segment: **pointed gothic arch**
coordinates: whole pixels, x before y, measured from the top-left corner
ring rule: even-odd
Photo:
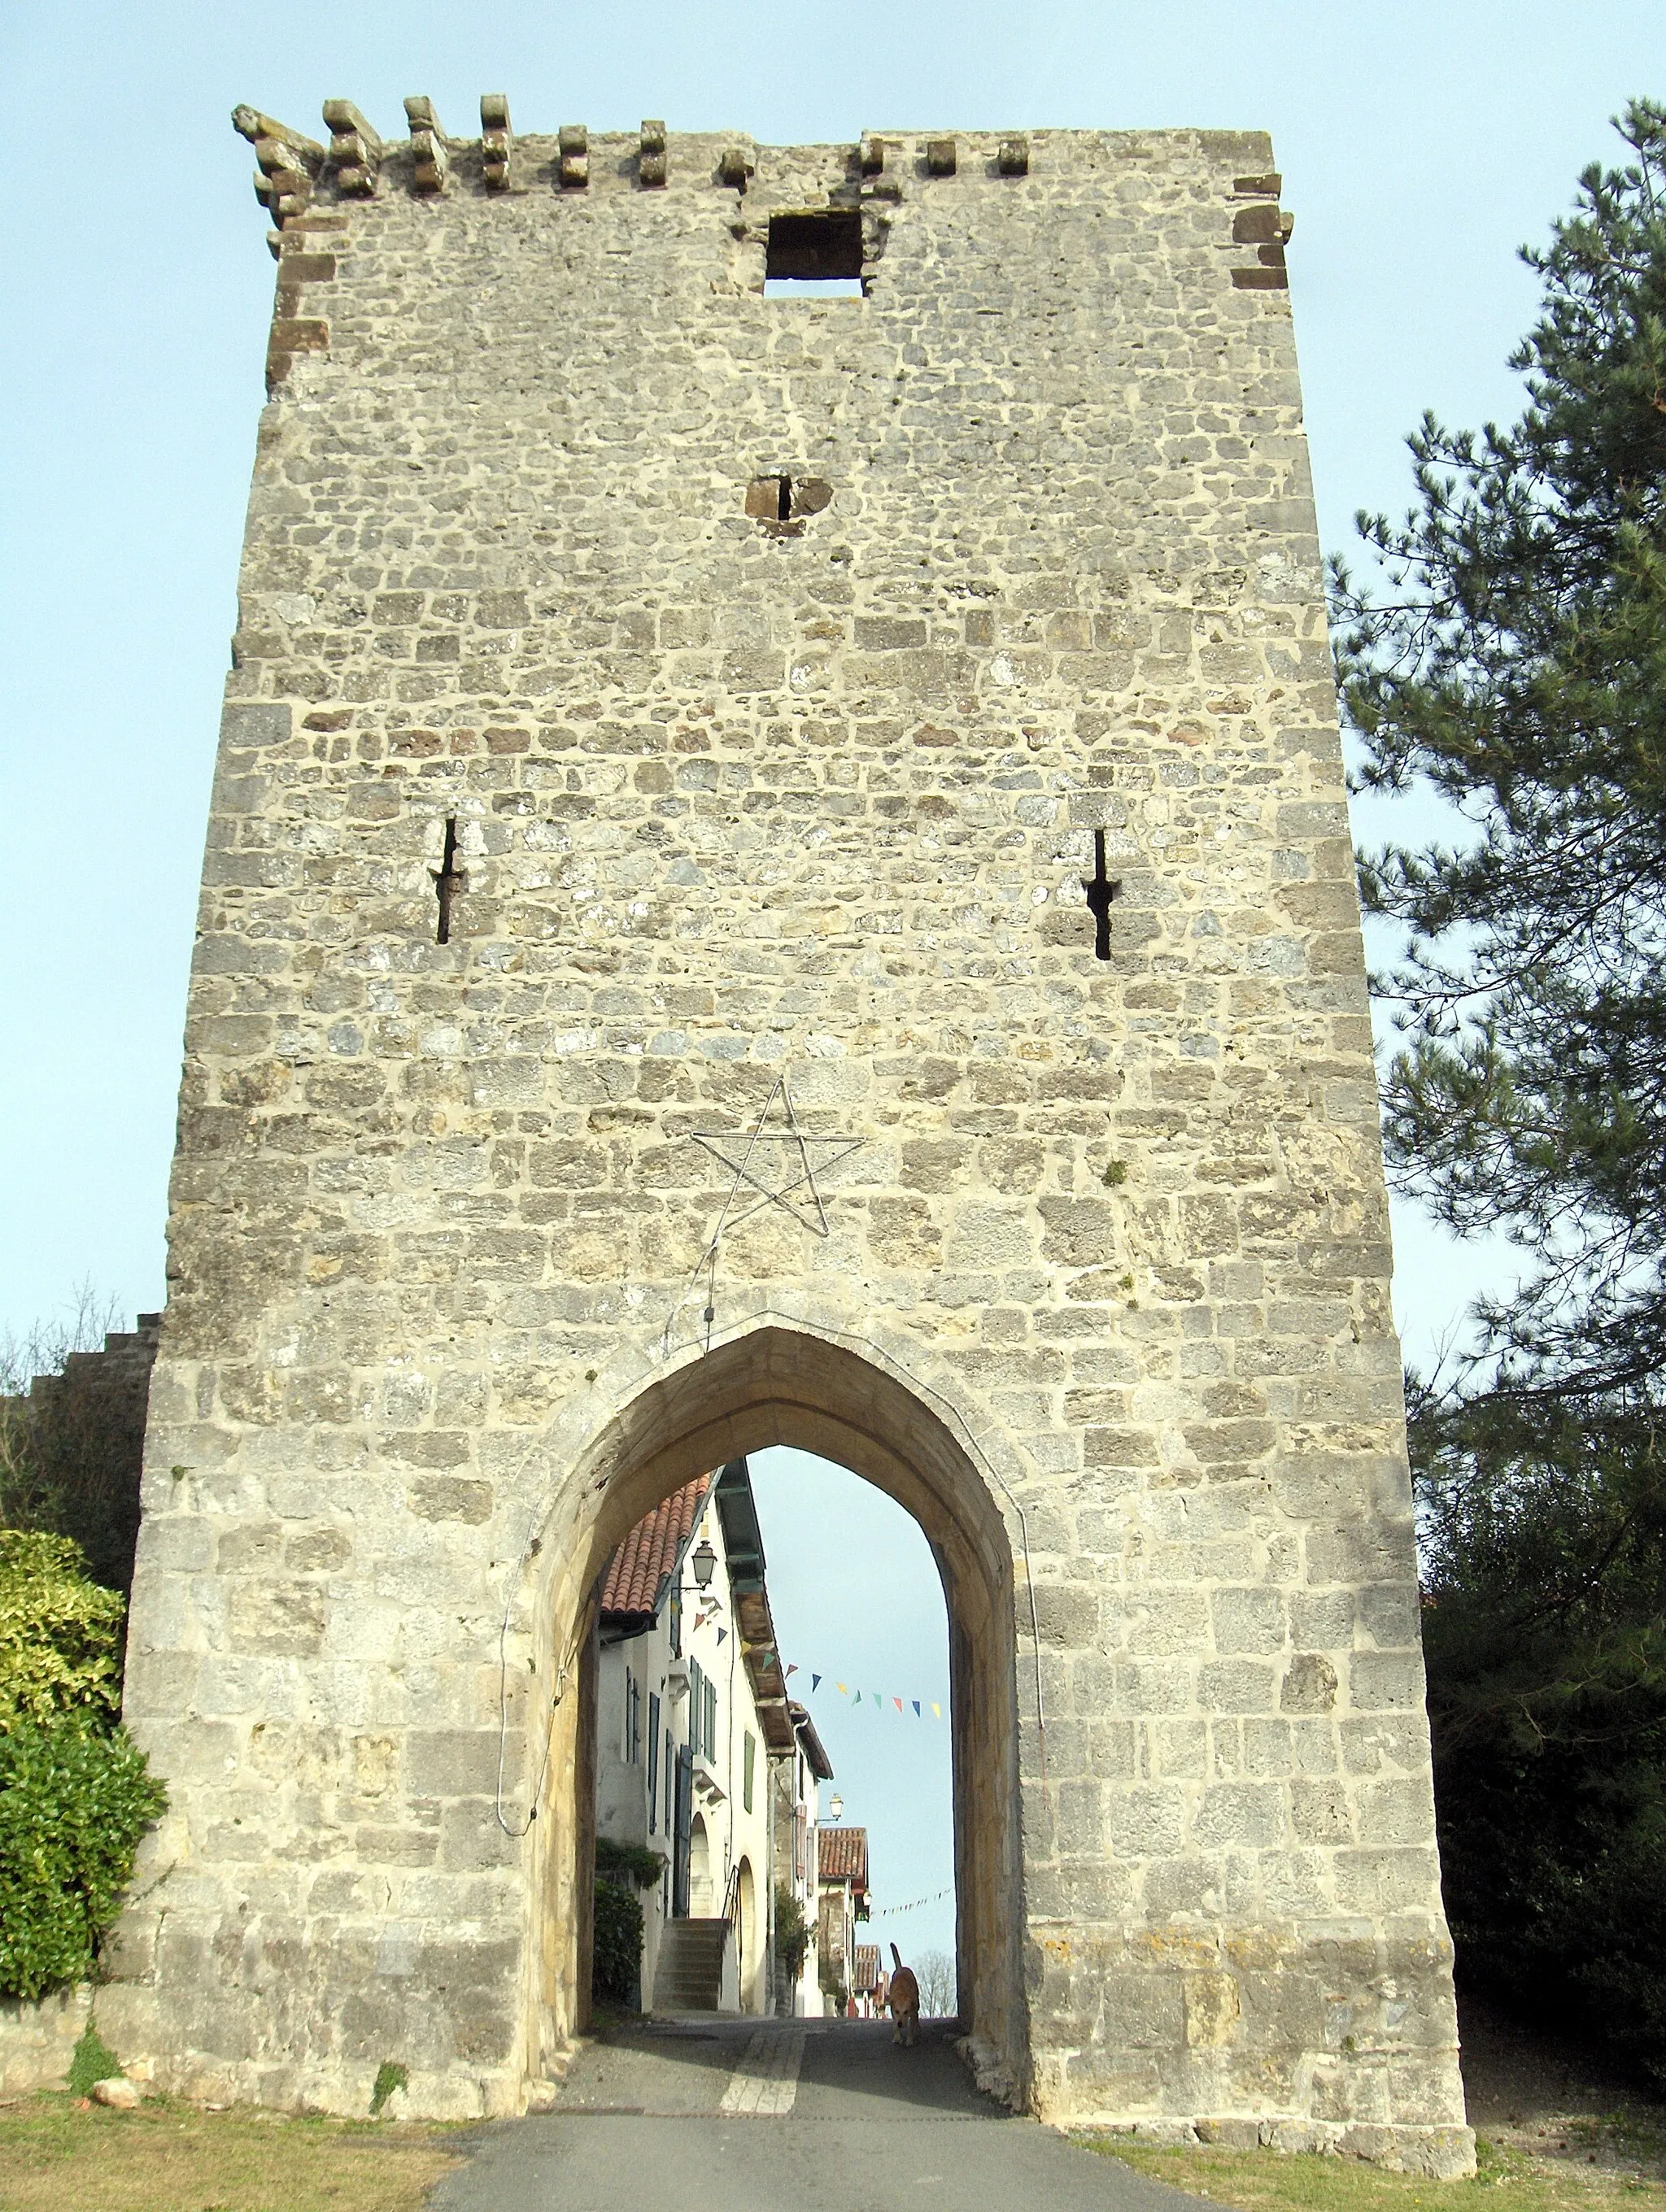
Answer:
[[[793,1446],[848,1468],[898,1501],[923,1529],[942,1575],[949,1628],[958,1982],[963,2023],[997,2069],[1020,2092],[1029,2070],[1022,1952],[1023,1913],[1013,1548],[998,1491],[935,1393],[902,1377],[874,1346],[860,1352],[805,1324],[753,1324],[701,1357],[641,1384],[578,1455],[544,1519],[527,1619],[536,1653],[528,1677],[556,1685],[548,1748],[531,1747],[530,1770],[539,1769],[538,1858],[528,1974],[527,2070],[587,2018],[590,1943],[588,1864],[593,1850],[595,1588],[607,1558],[629,1528],[688,1480],[727,1461],[776,1443]],[[538,1712],[536,1697],[523,1692],[522,1726]]]

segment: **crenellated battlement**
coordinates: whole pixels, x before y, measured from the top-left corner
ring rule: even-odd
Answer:
[[[515,137],[505,94],[483,94],[479,137],[451,137],[426,95],[405,100],[406,137],[384,140],[350,100],[323,102],[327,145],[247,105],[233,110],[233,125],[256,150],[255,195],[274,221],[267,245],[281,264],[266,368],[270,391],[283,386],[299,355],[329,351],[328,317],[303,311],[302,286],[334,279],[352,210],[397,198],[435,207],[475,199],[583,204],[687,193],[730,198],[724,222],[738,243],[762,249],[771,240],[771,216],[847,212],[860,220],[860,252],[839,269],[870,286],[902,204],[943,192],[1025,193],[1037,215],[1053,194],[1091,181],[1109,143],[1144,152],[1175,137],[1199,142],[1214,156],[1207,167],[1219,179],[1213,239],[1234,289],[1279,293],[1288,288],[1286,249],[1294,220],[1279,204],[1282,178],[1266,163],[1266,140],[1250,133],[1179,133],[866,131],[850,143],[810,147],[767,147],[737,133],[669,133],[663,120],[644,120],[636,133],[592,133],[584,124],[562,125],[555,134]],[[780,271],[800,276],[824,273],[812,252]],[[759,264],[752,287],[775,270]]]
[[[321,112],[331,134],[327,146],[245,104],[233,110],[233,125],[256,149],[255,192],[279,231],[315,205],[374,199],[384,189],[434,199],[451,191],[485,194],[664,191],[671,185],[745,195],[757,176],[760,153],[799,155],[812,149],[829,155],[829,204],[900,198],[911,185],[976,177],[1014,181],[1071,166],[1072,147],[1100,141],[1103,134],[1070,131],[945,134],[927,131],[865,131],[852,144],[817,149],[761,148],[744,134],[669,133],[663,120],[644,120],[636,133],[591,133],[584,124],[562,124],[553,135],[514,137],[506,94],[483,94],[479,137],[449,136],[426,95],[405,100],[407,137],[384,141],[350,100],[326,100]],[[1277,205],[1282,179],[1274,171],[1233,176],[1231,239],[1256,249],[1254,264],[1232,271],[1239,289],[1285,289],[1285,254],[1294,220]],[[1200,134],[1237,140],[1240,134]]]

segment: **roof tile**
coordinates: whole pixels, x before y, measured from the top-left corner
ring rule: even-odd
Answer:
[[[680,1554],[697,1522],[714,1477],[708,1474],[684,1486],[635,1525],[613,1554],[604,1576],[600,1608],[604,1621],[644,1620],[657,1613]]]
[[[818,1878],[824,1882],[850,1881],[856,1887],[865,1891],[868,1886],[867,1835],[865,1827],[838,1828],[823,1827],[818,1830]]]

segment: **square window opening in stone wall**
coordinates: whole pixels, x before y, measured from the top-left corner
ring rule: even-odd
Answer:
[[[853,208],[775,214],[769,218],[764,289],[765,298],[863,298],[862,215]]]

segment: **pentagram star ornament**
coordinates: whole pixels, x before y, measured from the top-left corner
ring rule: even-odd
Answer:
[[[787,1079],[778,1077],[751,1130],[694,1131],[688,1133],[733,1173],[733,1180],[707,1249],[713,1255],[724,1232],[769,1206],[775,1206],[824,1239],[830,1231],[818,1176],[862,1146],[865,1139],[807,1134],[800,1126]],[[751,1204],[735,1210],[744,1185],[758,1194]],[[768,1126],[779,1101],[781,1127]]]

